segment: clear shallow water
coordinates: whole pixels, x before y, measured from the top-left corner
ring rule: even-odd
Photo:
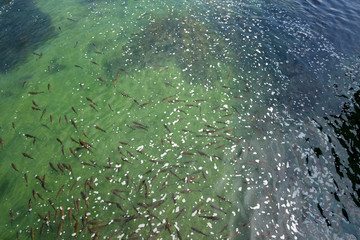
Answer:
[[[358,85],[359,50],[356,45],[359,34],[357,3],[308,2],[214,1],[86,1],[54,3],[50,1],[11,1],[2,4],[1,13],[1,101],[0,134],[3,144],[1,151],[1,237],[5,239],[29,239],[33,230],[35,239],[58,239],[80,238],[199,239],[205,238],[220,239],[355,239],[359,237],[359,167]]]

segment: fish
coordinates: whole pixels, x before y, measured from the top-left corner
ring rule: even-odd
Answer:
[[[96,125],[94,125],[95,128],[103,132],[107,132],[105,130],[100,127]]]
[[[200,216],[200,215],[198,216],[205,219],[214,220],[212,221],[220,220],[220,218],[215,216]]]
[[[68,119],[67,115],[64,115],[64,116],[66,123],[68,123]]]
[[[34,231],[32,227],[30,230],[30,232],[31,240],[34,240]]]
[[[73,112],[77,114],[77,113],[76,109],[72,106],[72,108]]]
[[[171,133],[172,133],[166,124],[163,124],[163,125],[168,132]]]
[[[53,121],[52,116],[52,115],[50,113],[50,123],[52,123],[52,119]]]
[[[87,134],[86,134],[85,130],[82,130],[83,135],[88,138]]]
[[[98,111],[93,104],[89,104],[91,108],[92,108],[96,111],[98,112]]]
[[[231,75],[231,70],[228,74],[227,79],[228,80],[229,79]]]
[[[19,172],[17,168],[14,163],[11,163],[11,165],[15,171]]]
[[[78,65],[74,65],[75,67],[83,69],[82,67]]]
[[[46,107],[43,111],[41,116],[40,119],[41,120],[43,116],[44,116],[46,112]]]
[[[187,152],[183,152],[180,154],[185,155],[195,155],[195,153]]]
[[[70,147],[69,149],[72,154],[77,158],[78,158],[78,157],[73,149]]]
[[[76,123],[75,122],[72,118],[71,121],[72,125],[76,128],[74,129],[77,129]]]
[[[186,190],[180,191],[180,193],[185,194],[191,193],[194,192],[201,192],[201,190],[188,190],[190,189]]]
[[[24,81],[23,83],[23,87],[22,85],[23,89],[27,84],[27,81]]]
[[[28,178],[26,173],[24,173],[24,177],[26,184],[27,187],[28,185]]]
[[[78,182],[77,180],[72,186],[69,191],[69,193],[75,188]]]
[[[94,64],[94,65],[98,65],[96,62],[92,61],[90,62]]]
[[[107,84],[107,82],[103,79],[100,77],[98,77],[98,81],[99,80],[105,84]]]
[[[171,226],[169,218],[166,218],[166,227],[168,230],[171,235],[172,233]]]
[[[116,81],[117,82],[118,81],[118,77],[112,82],[114,83],[112,83],[115,88]]]
[[[214,209],[219,211],[225,214],[226,214],[226,212],[220,208],[211,204],[209,205]]]
[[[120,93],[125,97],[129,98],[133,98],[127,94],[123,92]]]
[[[147,126],[135,121],[131,122],[134,123],[136,125],[143,127],[143,128],[147,128]]]
[[[62,222],[61,220],[58,226],[58,231],[57,236],[58,238],[61,234],[62,226]]]
[[[110,104],[108,104],[110,110],[113,111],[113,110]]]
[[[177,234],[177,235],[179,239],[180,240],[182,240],[182,237],[179,230],[176,228],[175,227]]]
[[[62,185],[58,191],[58,192],[55,199],[57,199],[60,194],[61,194],[64,189],[65,185]]]
[[[227,202],[231,204],[231,202],[223,197],[219,195],[216,195],[217,197],[223,201]]]
[[[191,227],[192,230],[207,237],[208,237],[210,236],[197,229],[193,227]]]
[[[28,94],[33,95],[41,94],[45,92],[43,91],[38,92],[32,91],[30,92],[28,92]]]
[[[54,166],[52,162],[49,162],[50,167],[56,172],[58,172],[56,168]]]
[[[28,154],[23,152],[23,154],[22,152],[23,156],[31,159],[35,159],[33,158],[29,155]]]
[[[29,199],[28,204],[28,211],[31,212],[32,210],[32,203],[31,199]]]
[[[15,124],[16,123],[12,122],[12,127],[15,131]]]
[[[50,91],[51,86],[49,82],[48,87],[48,91]]]
[[[38,107],[38,105],[33,99],[32,101],[33,105],[37,107]]]
[[[63,145],[62,141],[58,138],[56,140],[62,145]]]
[[[179,212],[175,218],[176,219],[182,215],[186,209],[184,208],[182,208]]]
[[[169,67],[165,67],[165,68],[159,71],[159,73],[161,73],[169,69],[167,68]]]
[[[89,208],[88,197],[86,193],[82,192],[81,191],[81,195],[84,200],[87,207],[88,208]]]
[[[173,95],[171,96],[166,97],[161,100],[162,102],[167,100],[175,96]]]
[[[37,107],[32,106],[32,109],[38,111],[42,110],[41,109]]]

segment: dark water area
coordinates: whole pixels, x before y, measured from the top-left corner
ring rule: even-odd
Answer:
[[[216,0],[180,1],[122,0],[40,1],[13,0],[0,2],[0,141],[0,178],[1,202],[0,239],[285,239],[360,239],[360,89],[360,1],[252,1]]]
[[[1,40],[0,51],[2,55],[0,59],[0,71],[5,72],[18,63],[29,54],[31,54],[31,50],[34,49],[49,38],[54,35],[54,27],[52,26],[50,17],[37,8],[33,1],[27,0],[23,0],[21,1],[2,1],[0,4],[0,38]]]

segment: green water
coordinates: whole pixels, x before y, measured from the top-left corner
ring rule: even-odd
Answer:
[[[43,225],[42,239],[69,239],[73,238],[88,239],[97,237],[101,239],[162,238],[203,239],[207,238],[220,239],[228,237],[249,238],[252,209],[259,201],[259,195],[270,196],[265,184],[257,187],[249,187],[263,178],[265,166],[250,143],[252,139],[264,139],[261,124],[264,120],[257,116],[262,113],[261,99],[248,79],[267,76],[264,70],[248,71],[244,61],[235,68],[232,61],[238,53],[231,50],[222,38],[217,37],[211,26],[190,15],[180,6],[149,1],[77,1],[56,2],[48,1],[37,1],[36,6],[43,12],[49,14],[55,34],[27,53],[20,63],[1,75],[0,135],[4,144],[0,151],[1,165],[1,239],[31,239],[31,228],[38,240]],[[64,173],[57,167],[57,163],[71,165],[72,173],[64,167]],[[46,191],[35,176],[46,177]],[[161,206],[141,206],[142,201],[148,205],[162,199]],[[71,138],[89,143],[87,150]],[[80,200],[80,209],[76,211],[74,202]],[[122,199],[113,193],[112,189],[118,189]],[[122,209],[113,204],[103,202],[110,201],[119,203]],[[18,173],[11,167],[12,162],[18,168]],[[28,138],[25,134],[35,135],[36,139]],[[270,197],[266,197],[273,205],[277,204]],[[49,162],[54,164],[57,172],[50,167]],[[87,193],[88,208],[83,197]],[[37,194],[33,197],[32,190],[41,195],[44,201]],[[77,220],[79,224],[78,231],[74,230]],[[71,187],[78,180],[76,187],[70,192]],[[92,181],[92,190],[86,181]],[[23,152],[34,158],[24,157]],[[26,172],[28,185],[23,177]],[[61,209],[65,209],[62,221]],[[76,122],[77,130],[70,121]],[[146,185],[139,189],[145,179]],[[95,129],[95,124],[104,130]],[[69,151],[74,150],[78,158]],[[31,212],[28,206],[31,198]],[[73,217],[68,215],[71,208]],[[121,223],[112,220],[122,219]]]

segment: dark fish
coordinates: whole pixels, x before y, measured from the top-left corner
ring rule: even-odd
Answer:
[[[198,100],[194,100],[194,102],[202,102],[207,100],[204,99],[196,99]]]
[[[103,132],[107,132],[105,130],[100,127],[96,125],[94,125],[95,128]]]
[[[163,125],[168,132],[171,133],[172,133],[168,127],[167,125],[163,124]]]
[[[15,131],[15,124],[16,123],[12,122],[12,127]]]
[[[90,62],[94,64],[97,65],[97,63],[93,61]]]
[[[227,202],[231,204],[231,202],[223,197],[219,195],[216,195],[217,197],[223,201]]]
[[[68,119],[67,115],[64,115],[64,116],[66,123],[68,123]]]
[[[62,145],[63,145],[62,141],[58,138],[57,137],[57,141]]]
[[[34,240],[34,231],[32,227],[30,230],[30,232],[31,240]]]
[[[100,77],[98,77],[98,81],[99,80],[105,84],[107,84],[107,82],[103,79]]]
[[[37,107],[32,106],[32,109],[38,111],[42,110],[41,109]]]
[[[160,71],[158,72],[160,73],[165,71],[168,70],[168,67],[166,67]]]
[[[71,122],[72,124],[75,128],[76,130],[77,128],[76,124],[73,119],[71,119]]]
[[[78,182],[77,180],[72,186],[70,190],[69,189],[69,193],[75,188]]]
[[[201,192],[201,190],[182,190],[184,191],[180,191],[180,193],[185,194],[191,193],[194,192]]]
[[[110,110],[113,111],[113,110],[110,104],[108,104]]]
[[[149,101],[144,103],[139,106],[143,107],[147,105],[153,101],[151,100]]]
[[[58,228],[57,238],[58,237],[61,235],[62,225],[62,221],[60,221]]]
[[[70,147],[69,149],[72,154],[77,158],[78,158],[78,157],[73,149]]]
[[[177,235],[179,239],[180,240],[182,240],[182,237],[178,229],[175,228],[177,233]]]
[[[166,97],[161,100],[162,102],[167,100],[175,96],[173,95],[171,96]]]
[[[52,85],[48,84],[48,91],[50,91],[51,86]]]
[[[52,123],[52,115],[50,113],[50,123]]]
[[[195,155],[195,153],[187,152],[183,152],[180,154],[185,155]]]
[[[23,88],[27,85],[27,81],[24,81],[23,84]]]
[[[136,125],[143,127],[143,128],[147,128],[147,126],[135,121],[131,122],[134,123]]]
[[[56,172],[58,172],[56,168],[54,166],[52,162],[49,162],[50,167]]]
[[[4,141],[0,136],[0,143],[2,148],[4,148]]]
[[[72,107],[73,112],[77,114],[77,112],[73,106]]]
[[[23,152],[23,154],[22,152],[23,156],[28,158],[33,159],[31,156],[26,153]]]
[[[46,107],[43,111],[41,116],[40,119],[40,121],[46,112]]]
[[[84,136],[88,138],[87,134],[86,134],[85,130],[82,130]]]
[[[166,218],[166,227],[168,230],[171,235],[172,233],[171,226],[169,218]]]
[[[98,112],[98,111],[93,104],[89,104],[91,108],[92,108],[96,111]]]
[[[35,95],[40,94],[45,92],[42,91],[40,92],[27,92],[31,95]]]
[[[125,97],[129,98],[133,98],[127,94],[123,92],[120,93]]]
[[[24,176],[26,184],[27,187],[28,185],[28,178],[26,173],[25,172]]]
[[[12,166],[14,170],[18,172],[18,170],[13,162],[12,164],[11,162],[11,166]]]
[[[96,51],[95,53],[98,54],[103,54],[103,52]]]
[[[212,221],[220,220],[220,218],[215,216],[200,216],[200,215],[198,216],[205,219],[214,220]]]
[[[207,237],[208,237],[208,235],[197,229],[193,227],[191,227],[192,230]]]
[[[65,185],[62,185],[59,190],[56,196],[56,200],[58,197],[64,189]]]
[[[185,209],[186,208],[184,208],[180,210],[178,214],[175,218],[175,219],[179,217],[184,213]]]
[[[32,101],[33,105],[37,107],[38,107],[38,105],[33,99]]]
[[[226,212],[220,208],[211,204],[209,205],[214,209],[219,211],[225,214],[226,214]]]
[[[74,65],[75,67],[83,69],[82,67],[78,65]]]

